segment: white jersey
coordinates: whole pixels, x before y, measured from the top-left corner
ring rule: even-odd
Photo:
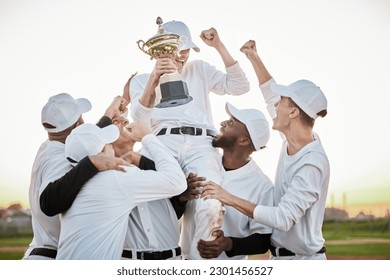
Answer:
[[[226,68],[226,73],[224,73],[204,61],[198,60],[186,62],[180,75],[182,79],[187,84],[189,95],[194,99],[186,104],[180,106],[168,108],[146,108],[139,103],[139,99],[142,95],[147,81],[149,78],[149,74],[138,75],[133,78],[130,85],[131,103],[131,115],[134,120],[142,120],[151,119],[151,125],[154,133],[158,133],[159,130],[165,127],[192,126],[209,129],[215,129],[212,116],[211,106],[208,93],[213,92],[219,95],[229,94],[230,95],[240,95],[248,92],[250,86],[245,74],[238,63]]]
[[[173,249],[179,246],[180,229],[176,214],[169,199],[161,199],[141,204],[132,210],[130,215],[124,248],[135,252],[154,251],[163,251]],[[136,254],[133,255],[135,259]]]
[[[255,204],[259,205],[259,204],[273,207],[273,185],[271,181],[262,171],[252,158],[247,164],[239,169],[227,171],[223,170],[222,174],[223,178],[221,186],[230,193],[236,196],[249,201]],[[264,234],[268,234],[272,233],[272,228],[269,227],[257,222],[230,206],[225,206],[226,210],[223,220],[222,229],[225,236],[235,237],[239,238],[246,237],[255,233]],[[217,259],[228,260],[240,260],[247,259],[248,256],[244,255],[240,255],[229,257],[223,252]]]
[[[144,202],[174,196],[186,190],[186,181],[183,173],[177,162],[154,135],[148,135],[143,138],[142,143],[149,152],[156,165],[156,171],[144,171],[135,166],[125,167],[126,172],[112,170],[100,172],[86,183],[68,211],[61,215],[61,231],[58,250],[57,259],[120,259],[123,249],[129,214],[134,207]]]
[[[221,72],[206,62],[198,60],[187,62],[181,74],[182,80],[187,83],[188,90],[193,99],[190,103],[170,108],[147,108],[138,103],[150,75],[146,74],[135,76],[130,83],[131,105],[132,119],[137,120],[151,120],[151,126],[155,135],[163,128],[169,128],[183,126],[193,126],[205,129],[215,130],[212,117],[209,96],[209,91],[221,95],[225,94],[236,95],[246,93],[249,89],[249,83],[244,73],[238,63],[226,68],[226,73]],[[132,212],[129,227],[133,235],[128,234],[130,240],[126,239],[126,248],[140,251],[151,250],[171,249],[177,246],[179,241],[178,232],[178,222],[170,201],[166,200],[142,205]],[[185,173],[193,172],[219,184],[221,180],[216,150],[211,146],[211,139],[204,131],[202,136],[177,135],[167,134],[158,137],[168,147],[173,155],[177,158]],[[194,219],[194,215],[188,216],[185,212],[183,226],[188,242],[182,242],[183,255],[187,258],[196,259],[201,257],[196,249],[197,239],[202,238],[206,240],[210,240],[211,229],[203,230],[186,226],[186,219]],[[223,206],[216,200],[209,200],[205,202],[198,200],[188,203],[193,204],[193,208],[201,210],[195,212],[199,220],[210,220],[210,223],[216,223],[220,218],[218,214]],[[202,210],[215,208],[213,215],[209,215],[209,211]],[[191,247],[194,253],[190,256]]]
[[[271,238],[272,246],[285,248],[297,254],[292,258],[299,259],[322,258],[323,254],[316,256],[316,253],[324,246],[324,240],[322,236],[322,228],[326,199],[328,190],[330,171],[329,162],[319,138],[316,134],[314,141],[308,144],[297,153],[290,156],[287,152],[287,141],[284,141],[281,152],[275,179],[275,187],[274,194],[275,208],[260,205],[255,208],[254,215],[254,219],[259,222],[273,227],[274,231]],[[260,86],[266,99],[274,100],[270,86],[274,81],[272,80]]]
[[[23,259],[49,259],[46,257],[36,255],[32,256],[29,256],[30,252],[35,248],[42,248],[57,249],[58,242],[60,231],[60,221],[58,215],[51,217],[47,216],[41,211],[39,199],[41,193],[42,193],[49,183],[54,181],[66,174],[72,167],[66,159],[65,156],[65,147],[62,142],[46,140],[40,147],[36,156],[32,169],[30,186],[29,191],[29,202],[30,204],[32,217],[33,239],[28,248]]]

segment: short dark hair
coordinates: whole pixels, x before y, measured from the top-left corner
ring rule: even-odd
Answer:
[[[325,117],[327,114],[327,109],[325,109],[321,111],[316,114],[321,117]]]
[[[51,129],[56,128],[56,126],[54,126],[48,123],[43,123],[42,125],[46,128]]]
[[[297,108],[300,112],[300,114],[299,115],[303,123],[312,128],[313,128],[315,122],[316,121],[312,118],[301,109],[291,98],[288,98],[291,105]],[[320,114],[322,112],[321,110]],[[326,111],[325,109],[324,111]],[[326,113],[325,114],[326,116]]]

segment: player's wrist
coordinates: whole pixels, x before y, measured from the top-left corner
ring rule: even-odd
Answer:
[[[224,246],[225,250],[223,251],[228,252],[233,250],[233,242],[231,238],[229,237],[225,237],[224,240]]]

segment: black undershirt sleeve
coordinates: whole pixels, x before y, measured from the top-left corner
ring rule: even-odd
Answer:
[[[40,205],[42,212],[48,216],[53,216],[58,214],[64,212],[70,208],[77,195],[81,189],[84,184],[95,175],[99,172],[97,168],[93,165],[89,158],[90,157],[85,157],[73,168],[62,177],[53,182],[49,183],[45,190],[41,193],[40,198]]]
[[[224,251],[228,257],[232,257],[238,255],[247,255],[262,254],[266,253],[269,249],[271,243],[270,239],[272,234],[263,234],[255,233],[245,238],[230,237],[232,241],[233,245],[233,249],[230,251]]]
[[[183,215],[185,211],[186,205],[186,203],[181,203],[178,198],[179,198],[180,195],[178,195],[171,198],[170,199],[171,203],[175,211],[178,220],[179,219],[183,216]]]
[[[142,155],[141,156],[139,166],[140,169],[145,170],[156,170],[154,161]]]
[[[107,126],[112,124],[112,122],[111,118],[107,117],[108,116],[103,116],[98,122],[96,125],[101,128],[103,128]]]
[[[77,195],[85,183],[99,172],[89,159],[89,157],[85,157],[71,170],[62,177],[53,182],[49,183],[40,196],[40,205],[42,212],[49,216],[53,216],[64,212],[70,208]],[[96,125],[101,128],[105,127],[112,124],[111,117],[103,116]]]

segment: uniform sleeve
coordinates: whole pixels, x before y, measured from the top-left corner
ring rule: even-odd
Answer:
[[[180,195],[178,195],[171,198],[170,197],[170,201],[175,211],[177,218],[180,219],[183,215],[185,211],[186,205],[188,203],[181,203],[178,198],[179,198]]]
[[[154,161],[142,155],[141,156],[139,166],[140,169],[145,170],[156,170],[156,169]]]
[[[110,118],[107,116],[103,116],[97,123],[96,125],[101,128],[103,128],[112,124],[112,122],[111,118]]]
[[[49,216],[53,216],[64,212],[70,208],[77,195],[85,183],[99,172],[89,159],[89,157],[84,157],[75,167],[62,177],[52,182],[50,182],[40,195],[40,205],[42,212]],[[104,116],[95,124],[99,127],[102,128],[112,124],[111,118]]]
[[[85,157],[73,168],[61,178],[50,183],[47,186],[43,191],[40,196],[40,205],[42,212],[48,216],[53,216],[64,212],[70,208],[77,195],[84,184],[95,175],[99,172],[89,159],[89,157]]]
[[[186,204],[187,203],[181,204],[178,198],[181,195],[179,195],[171,198],[170,197],[170,201],[175,211],[177,217],[179,220],[184,213]],[[141,156],[139,167],[140,169],[145,170],[156,170],[154,162],[148,158],[144,156]]]
[[[172,156],[164,145],[159,141],[155,135],[149,134],[142,138],[142,145],[148,152],[155,163],[156,171],[150,170],[143,170],[137,169],[137,174],[127,172],[125,173],[116,173],[118,181],[123,187],[128,198],[133,201],[136,205],[145,202],[165,198],[169,198],[183,192],[186,188],[186,180],[183,172],[176,159]],[[129,176],[131,176],[131,180],[129,180]]]
[[[298,223],[307,210],[319,199],[321,188],[321,172],[319,168],[313,165],[306,164],[299,169],[293,179],[287,191],[279,203],[280,204],[273,206],[257,205],[254,211],[254,220],[256,221],[285,232],[289,230],[294,224]]]
[[[230,237],[232,241],[233,247],[231,251],[225,251],[226,255],[229,257],[240,255],[247,255],[262,254],[266,253],[269,249],[271,243],[270,239],[271,237],[271,233],[267,234],[262,234],[256,233],[249,236],[241,238],[234,237]]]
[[[149,75],[145,74],[141,74],[134,77],[131,81],[129,86],[129,90],[131,98],[130,109],[131,116],[133,120],[140,120],[149,121],[154,108],[149,108],[142,105],[139,101],[143,93],[146,84],[148,79],[149,79]]]
[[[261,192],[252,202],[257,205],[261,205],[268,206],[272,207],[274,205],[273,192],[274,190],[272,182],[267,177],[262,179],[263,184],[261,187],[262,191]],[[249,231],[251,235],[256,233],[263,234],[267,234],[272,233],[272,228],[262,223],[260,223],[251,218],[248,218],[249,227]]]
[[[237,62],[231,66],[225,68],[227,73],[225,73],[206,63],[205,64],[206,77],[209,79],[210,89],[213,92],[219,95],[225,95],[223,94],[234,95],[241,95],[248,92],[250,89],[250,84],[244,72],[240,66],[238,62]]]
[[[170,198],[170,201],[175,211],[177,217],[179,220],[184,213],[186,204],[187,203],[182,204],[178,199],[180,195]],[[148,158],[143,156],[141,156],[139,167],[140,169],[145,170],[156,170],[154,162]]]
[[[131,103],[134,105],[131,105],[131,116],[135,121],[138,120],[142,120],[146,122],[149,122],[151,118],[151,114],[152,114],[154,108],[150,108],[143,106],[138,100]]]
[[[280,101],[280,95],[279,95],[275,93],[271,90],[271,85],[275,83],[275,81],[272,77],[271,79],[264,83],[259,86],[263,96],[264,100],[267,105],[267,109],[272,119],[273,118],[276,116],[275,105],[276,103]]]

